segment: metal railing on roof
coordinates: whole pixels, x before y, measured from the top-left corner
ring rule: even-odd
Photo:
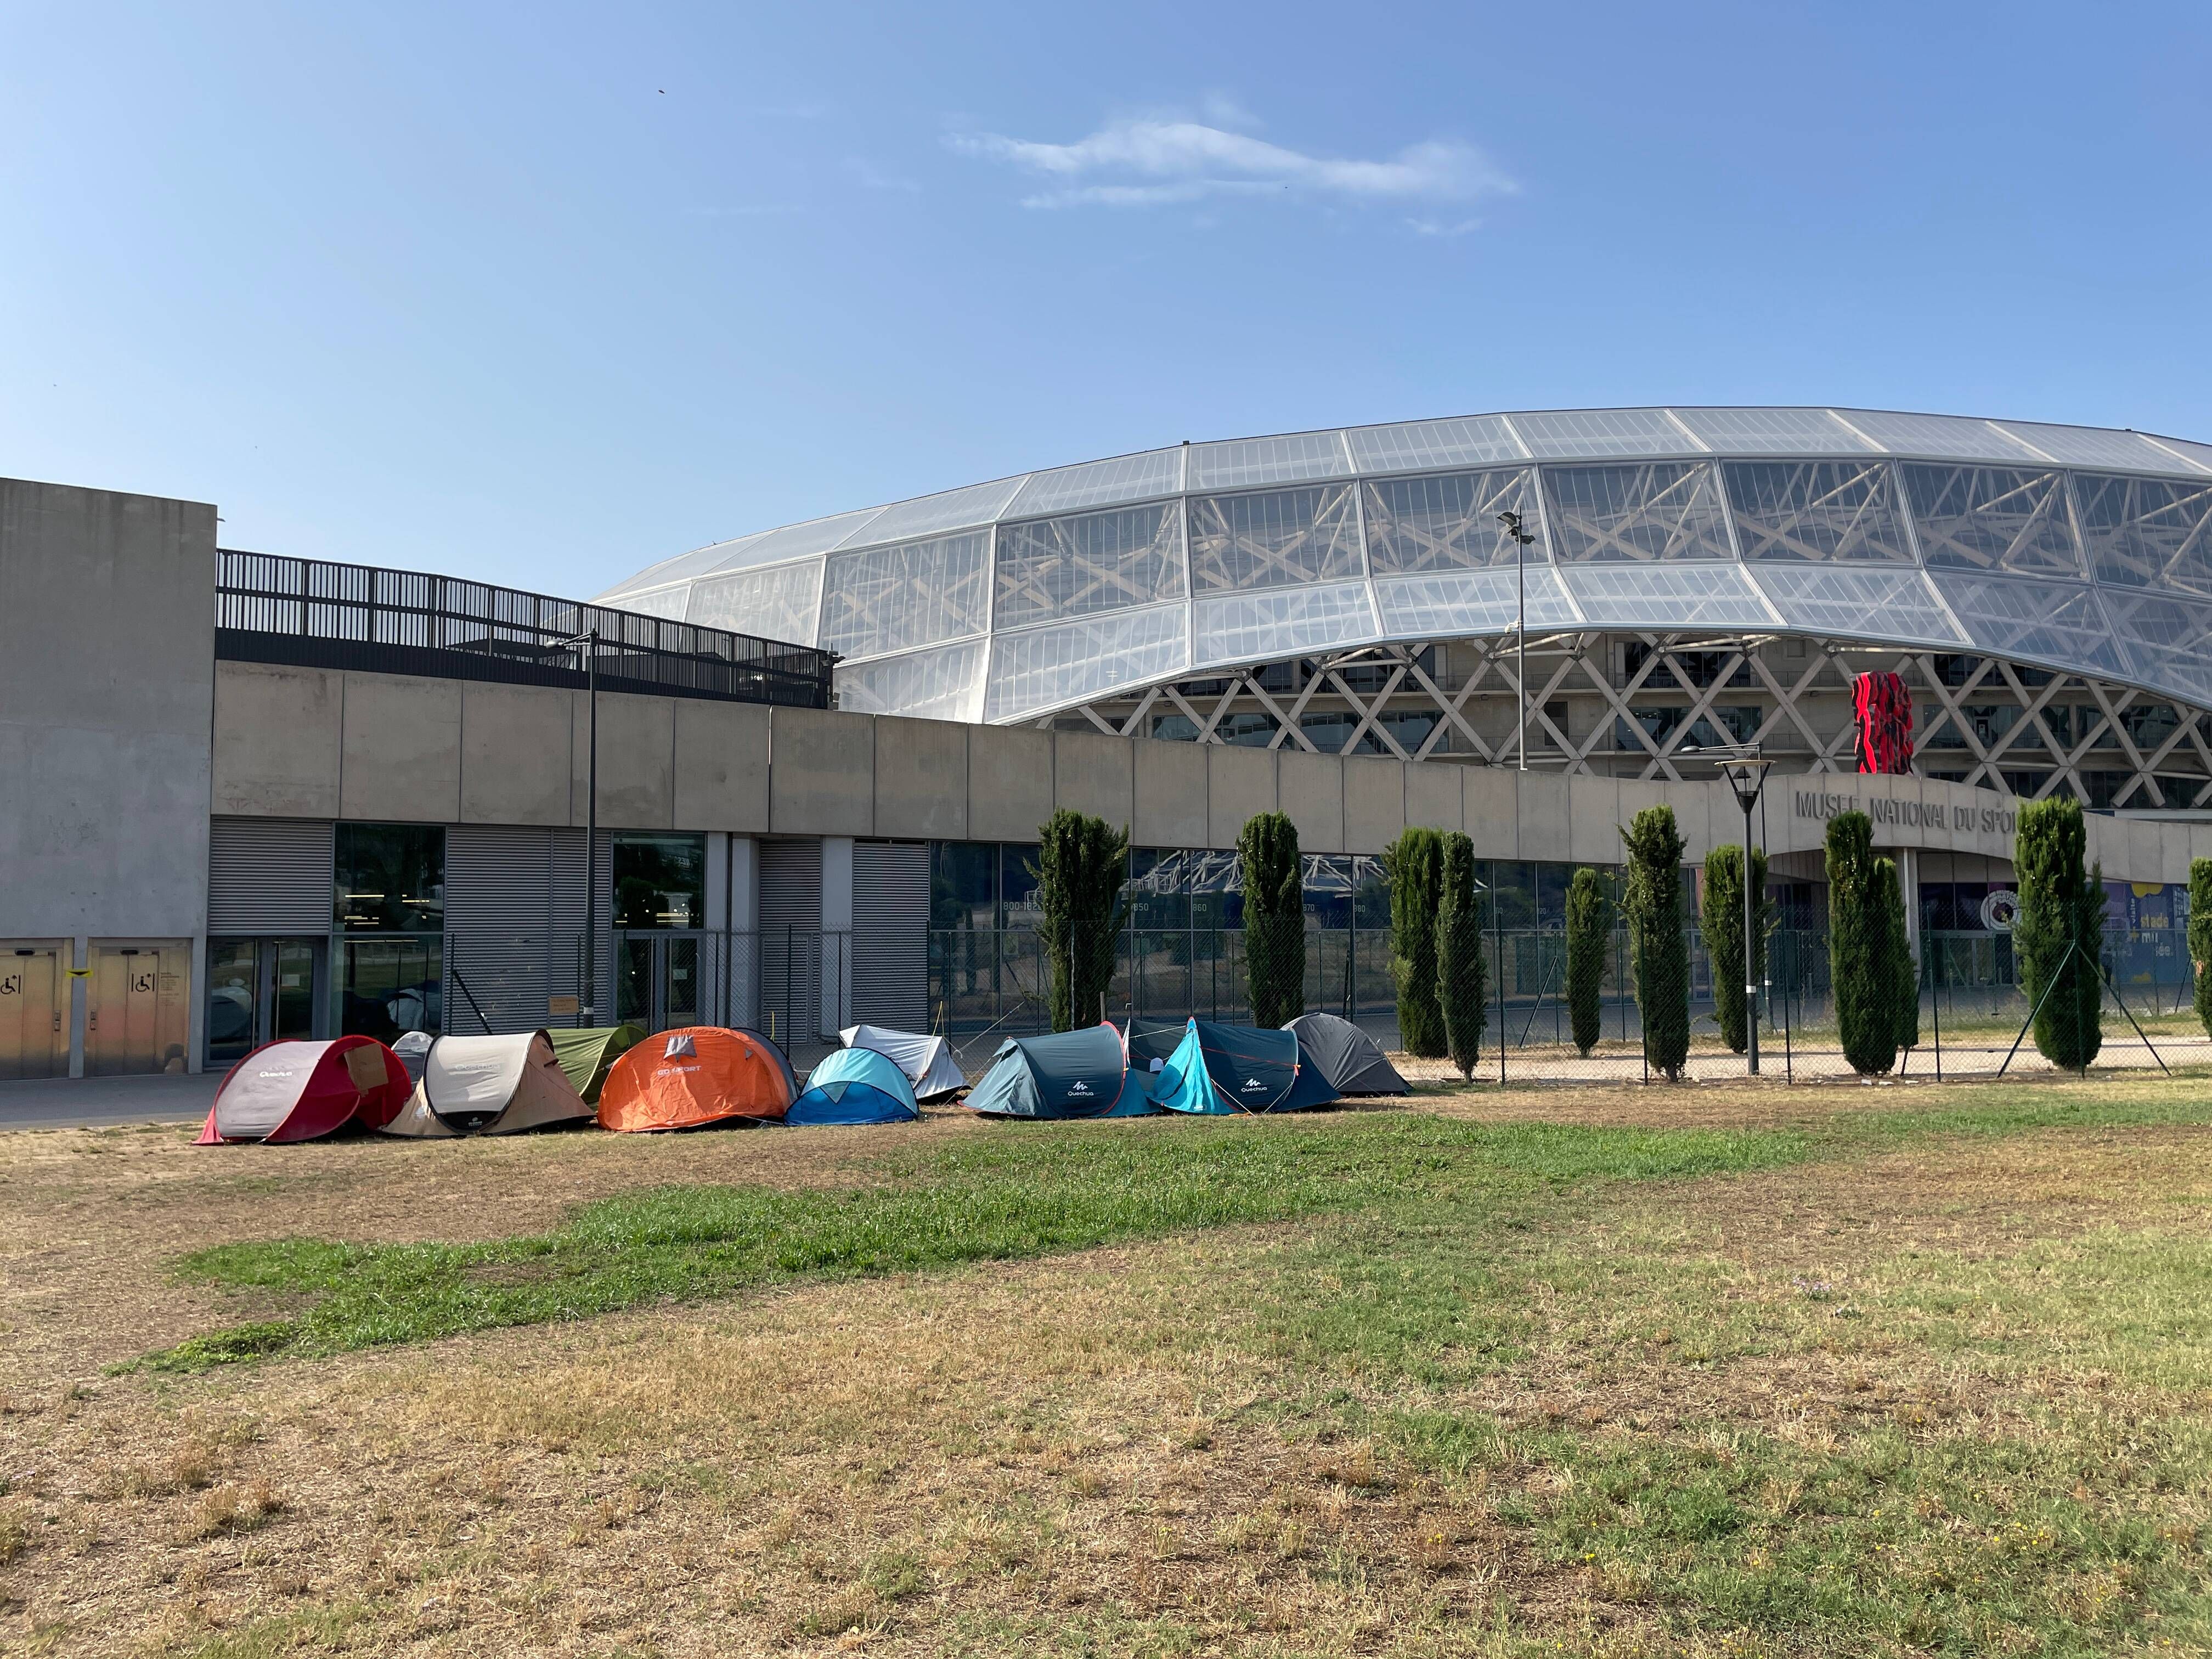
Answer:
[[[220,659],[579,688],[586,683],[579,651],[569,641],[594,629],[599,635],[598,672],[604,689],[819,708],[830,707],[833,652],[436,574],[227,550],[220,551],[216,592],[216,655]]]

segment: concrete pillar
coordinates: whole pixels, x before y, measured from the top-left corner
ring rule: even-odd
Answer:
[[[90,981],[81,972],[72,972],[68,978],[68,1026],[70,1036],[69,1077],[79,1079],[87,1074],[87,1019],[90,1006]],[[82,970],[89,967],[89,937],[78,934],[71,942],[69,964],[73,969]]]
[[[834,1041],[838,1032],[850,1024],[854,906],[854,838],[826,836],[821,842],[820,926],[822,933],[820,1017],[823,1037]]]
[[[730,956],[730,1017],[733,1023],[750,1027],[759,1024],[760,944],[758,932],[759,843],[754,837],[731,835],[727,839],[725,890]]]
[[[1920,854],[1917,848],[1908,846],[1899,848],[1897,856],[1899,882],[1908,944],[1917,961],[1921,954]]]

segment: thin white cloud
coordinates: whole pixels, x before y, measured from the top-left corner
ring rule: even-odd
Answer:
[[[853,156],[846,158],[844,166],[848,173],[865,189],[919,193],[922,186],[915,179],[886,173],[865,157]]]
[[[1426,237],[1451,238],[1467,234],[1480,228],[1481,220],[1471,218],[1451,222],[1432,218],[1408,218],[1406,222],[1408,228],[1417,234]]]
[[[958,153],[1013,166],[1052,181],[1054,186],[1024,198],[1024,206],[1049,209],[1087,205],[1141,207],[1188,202],[1207,197],[1272,194],[1370,203],[1464,201],[1512,191],[1516,186],[1479,149],[1457,141],[1428,139],[1381,160],[1341,159],[1310,155],[1217,125],[1185,119],[1148,118],[1115,120],[1073,143],[1055,143],[986,133],[953,133],[945,141]],[[1220,116],[1249,124],[1249,116],[1215,96]]]

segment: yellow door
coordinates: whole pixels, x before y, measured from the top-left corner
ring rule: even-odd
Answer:
[[[61,973],[58,956],[52,947],[0,947],[0,1079],[23,1079],[61,1076],[67,1072],[68,1054],[66,977]]]

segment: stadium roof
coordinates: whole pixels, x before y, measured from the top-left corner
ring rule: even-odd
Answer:
[[[1515,512],[1534,534],[1526,571],[1529,629],[1790,634],[1999,657],[2144,688],[2212,708],[2212,445],[2119,430],[1922,414],[1814,408],[1673,408],[1498,414],[1188,444],[1023,475],[744,536],[653,565],[600,597],[623,608],[813,644],[840,653],[839,699],[845,708],[1004,723],[1212,671],[1373,644],[1510,634],[1516,616],[1516,549],[1498,515]]]

